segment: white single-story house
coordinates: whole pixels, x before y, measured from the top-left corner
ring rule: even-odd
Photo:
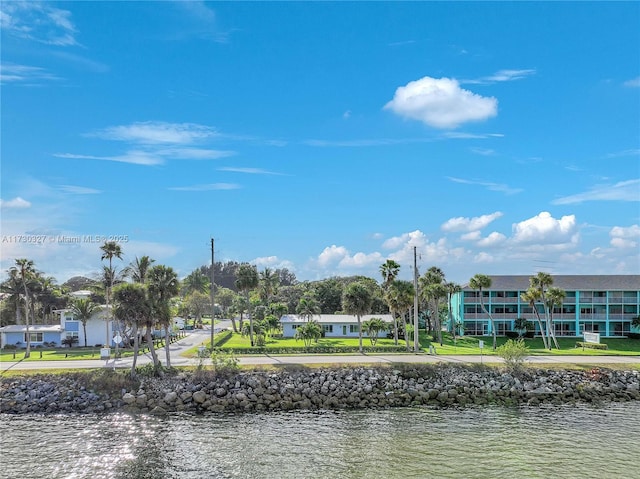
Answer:
[[[185,319],[181,317],[175,317],[172,319],[173,327],[179,329],[184,329],[185,323]]]
[[[343,314],[320,314],[313,316],[312,320],[317,322],[322,326],[325,337],[358,337],[358,321],[356,316]],[[287,338],[291,338],[295,336],[296,329],[309,321],[307,319],[295,314],[288,314],[281,317],[280,321],[282,325],[283,333],[283,337]],[[392,328],[393,320],[391,314],[374,314],[361,316],[361,323],[373,318],[380,318]],[[381,331],[377,337],[386,337],[387,331]]]

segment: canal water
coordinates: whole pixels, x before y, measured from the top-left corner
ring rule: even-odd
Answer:
[[[406,408],[358,411],[301,412],[198,416],[188,415],[157,416],[117,414],[100,415],[18,416],[0,415],[1,477],[6,478],[190,478],[324,478],[510,478],[583,478],[588,477],[624,479],[640,478],[640,402],[597,406],[493,407],[454,409]]]

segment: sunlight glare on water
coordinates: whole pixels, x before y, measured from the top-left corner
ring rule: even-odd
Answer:
[[[117,414],[104,415],[2,416],[0,423],[3,463],[2,477],[34,476],[52,478],[297,478],[499,478],[577,478],[590,477],[624,479],[638,477],[638,451],[640,447],[640,403],[621,403],[598,407],[582,406],[504,408],[496,407],[456,409],[406,408],[359,411],[292,412],[286,413],[199,416],[187,415],[156,416]]]

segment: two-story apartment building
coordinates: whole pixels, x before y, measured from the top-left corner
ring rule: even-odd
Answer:
[[[640,275],[553,275],[553,286],[565,290],[566,296],[561,306],[555,308],[553,312],[553,320],[556,336],[581,336],[583,332],[598,332],[604,337],[622,337],[632,331],[631,321],[640,314]],[[490,288],[482,292],[484,306],[492,315],[498,335],[504,335],[506,331],[513,331],[515,318],[523,317],[535,323],[535,314],[530,304],[520,298],[529,287],[530,276],[490,276],[492,283]],[[479,292],[465,285],[460,293],[456,293],[452,299],[452,312],[454,320],[463,324],[464,334],[471,335],[487,335],[492,334],[489,318],[482,310]],[[535,305],[543,318],[542,304],[541,301]]]

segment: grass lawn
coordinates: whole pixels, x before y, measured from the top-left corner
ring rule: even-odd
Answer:
[[[584,355],[588,356],[623,355],[640,356],[640,340],[623,339],[619,338],[602,339],[601,342],[608,345],[609,350],[599,350],[576,348],[575,343],[582,338],[558,338],[560,350],[554,348],[550,351],[543,348],[542,338],[526,339],[525,343],[529,348],[531,355]],[[443,334],[443,345],[441,346],[436,342],[430,341],[430,337],[421,331],[420,336],[421,349],[427,351],[432,344],[439,355],[480,355],[479,340],[484,340],[483,355],[496,355],[492,349],[492,337],[459,337],[454,341],[450,334]],[[269,338],[265,346],[269,349],[290,348],[300,348],[300,353],[305,353],[303,342],[290,338]],[[358,346],[358,338],[322,338],[316,345],[321,347]],[[229,340],[222,345],[223,350],[241,349],[250,347],[249,337],[243,337],[239,334],[233,334]],[[376,346],[393,346],[395,342],[391,339],[379,339]],[[194,347],[185,354],[185,356],[197,356],[197,347]],[[497,346],[504,344],[508,339],[504,337],[497,337]],[[366,336],[363,340],[363,346],[370,346],[370,340]],[[399,340],[400,347],[405,344],[404,340]],[[209,345],[207,341],[202,345]]]
[[[26,361],[57,360],[77,360],[100,359],[100,348],[70,348],[48,349],[32,349],[30,356]],[[14,356],[14,351],[3,351],[0,355],[0,361],[11,361],[24,360],[24,350],[15,350],[15,359]],[[127,351],[122,354],[123,356],[132,355],[132,351]],[[112,357],[115,352],[115,348],[112,348]]]

